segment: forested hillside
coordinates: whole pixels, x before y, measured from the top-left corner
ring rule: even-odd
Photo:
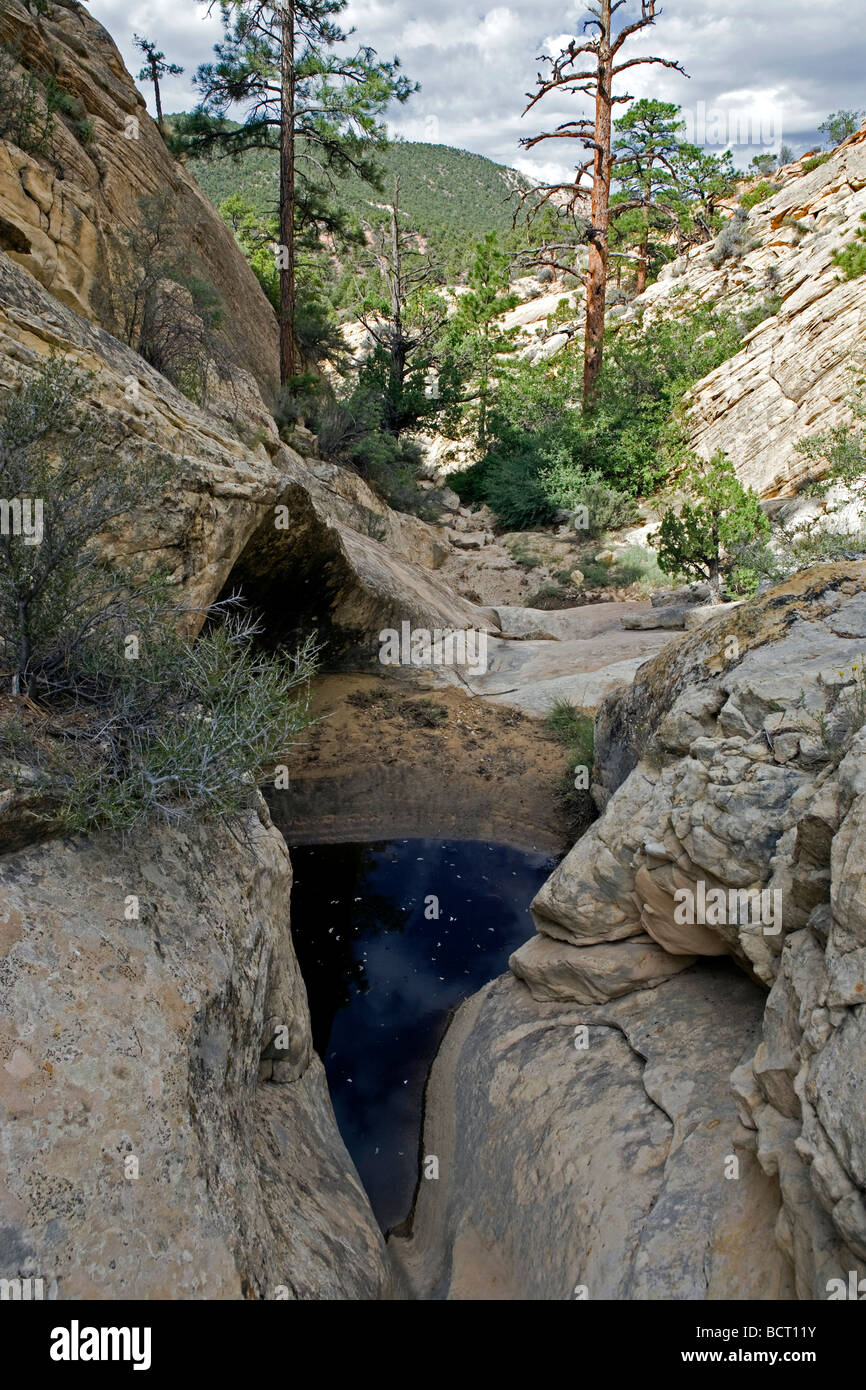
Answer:
[[[412,142],[394,142],[378,158],[384,175],[381,193],[355,175],[340,180],[340,204],[362,221],[393,196],[395,181],[399,179],[401,209],[407,223],[423,236],[449,281],[459,280],[469,266],[476,241],[495,230],[504,246],[525,244],[525,236],[511,230],[517,191],[526,192],[531,186],[521,174],[476,154],[444,146]],[[187,166],[216,207],[237,193],[261,216],[274,212],[278,197],[278,157],[274,151],[250,151],[239,161],[190,159]]]

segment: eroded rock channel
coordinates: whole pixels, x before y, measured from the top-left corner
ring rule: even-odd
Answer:
[[[418,1176],[423,1095],[429,1069],[454,1008],[505,969],[509,954],[525,941],[532,928],[529,903],[556,863],[551,856],[503,845],[435,839],[404,839],[387,842],[293,847],[292,934],[310,1005],[313,1045],[323,1062],[340,1131],[384,1231],[408,1216]]]

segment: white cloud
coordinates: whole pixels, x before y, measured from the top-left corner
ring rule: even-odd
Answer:
[[[681,61],[691,80],[663,67],[632,68],[627,90],[637,95],[678,102],[696,130],[702,114],[715,110],[727,133],[739,134],[751,124],[754,146],[784,140],[796,146],[809,144],[826,113],[844,107],[866,106],[864,75],[866,0],[848,7],[844,25],[828,24],[827,8],[810,0],[723,0],[666,0],[663,17],[633,45],[632,54],[652,54]],[[570,35],[560,32],[564,22],[578,30],[586,9],[580,2],[565,6],[562,0],[517,0],[469,9],[463,0],[350,0],[343,19],[356,28],[355,40],[373,45],[385,58],[399,53],[406,74],[422,83],[422,92],[392,114],[392,129],[401,135],[469,148],[542,177],[567,171],[577,159],[550,141],[529,152],[520,149],[519,139],[576,115],[578,98],[541,103],[524,121],[519,117],[536,77],[538,54],[557,51]],[[165,82],[165,107],[169,110],[191,106],[195,99],[191,78],[198,63],[208,60],[222,29],[216,11],[208,18],[203,0],[89,0],[90,11],[109,29],[134,73],[141,65],[132,47],[132,32],[143,32],[187,69],[183,77]]]

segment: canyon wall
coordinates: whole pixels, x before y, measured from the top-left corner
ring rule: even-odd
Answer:
[[[538,935],[513,954],[511,972],[463,1005],[435,1064],[428,1090],[424,1153],[440,1156],[441,1181],[421,1183],[413,1224],[391,1244],[420,1297],[734,1297],[827,1299],[832,1280],[866,1273],[866,914],[864,910],[866,751],[863,650],[866,639],[866,564],[815,568],[676,642],[639,670],[633,687],[609,696],[597,719],[596,794],[604,813],[560,864],[533,903]],[[751,906],[689,922],[678,907],[713,892],[759,894],[767,912]]]
[[[285,844],[262,803],[242,821],[181,831],[160,828],[125,840],[113,835],[49,842],[0,858],[0,1262],[4,1277],[42,1278],[50,1298],[369,1299],[387,1295],[392,1283],[383,1239],[335,1122],[321,1062],[313,1053],[305,989],[295,959],[288,922],[292,872]]]
[[[101,326],[114,330],[110,290],[127,250],[126,236],[142,232],[141,198],[169,195],[186,256],[198,263],[218,293],[225,310],[222,339],[234,365],[251,375],[266,394],[275,391],[278,379],[278,340],[275,316],[257,280],[238,249],[232,233],[180,163],[172,157],[110,35],[77,0],[54,0],[42,14],[19,0],[1,0],[0,39],[35,75],[52,78],[91,125],[86,143],[76,136],[74,124],[58,115],[46,152],[27,153],[10,142],[0,140],[0,246],[60,301]]]
[[[740,351],[695,386],[688,400],[691,446],[705,460],[721,449],[731,458],[741,479],[766,497],[789,496],[816,466],[795,448],[801,439],[853,419],[848,403],[856,383],[851,367],[857,367],[866,325],[866,277],[845,281],[832,256],[854,241],[866,209],[866,125],[811,171],[798,161],[773,177],[780,190],[750,209],[745,231],[746,253],[714,265],[714,245],[708,245],[665,268],[660,277],[627,311],[630,318],[642,308],[651,315],[661,309],[677,313],[693,304],[713,304],[734,311],[747,310],[776,295],[780,307],[747,336]]]

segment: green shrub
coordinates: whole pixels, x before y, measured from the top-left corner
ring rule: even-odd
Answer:
[[[814,156],[808,159],[803,161],[802,167],[805,173],[811,173],[816,169],[827,163],[832,156],[830,152],[826,152]]]
[[[763,179],[757,186],[741,195],[740,200],[741,206],[748,211],[763,201],[774,195],[780,189],[780,185],[771,183]]]
[[[616,555],[611,564],[605,564],[594,558],[579,561],[587,588],[626,588],[637,583],[642,584],[647,591],[665,584],[665,577],[659,567],[657,559],[653,552],[641,546],[633,546]]]
[[[605,482],[597,470],[586,474],[572,465],[558,463],[543,472],[539,480],[546,496],[557,508],[574,510],[579,507],[586,508],[586,518],[582,514],[577,520],[588,520],[588,526],[579,529],[576,534],[591,539],[641,522],[641,514],[634,498]]]
[[[755,593],[761,585],[767,582],[776,583],[784,577],[784,572],[778,558],[765,539],[760,538],[750,542],[732,543],[729,564],[725,577],[725,587],[728,597],[747,597]]]
[[[854,241],[844,248],[833,251],[833,260],[842,272],[842,279],[848,281],[858,278],[866,274],[866,212],[861,217],[862,226],[857,229]]]
[[[40,84],[33,74],[25,69],[19,71],[21,55],[0,46],[0,137],[29,154],[42,154],[48,149],[54,128],[54,120]]]
[[[780,566],[789,574],[814,564],[841,562],[861,558],[866,554],[866,529],[852,532],[831,530],[826,527],[823,518],[816,518],[806,526],[793,533],[783,530],[777,541]]]
[[[237,813],[251,804],[258,784],[286,756],[307,719],[303,688],[314,670],[314,652],[310,641],[293,656],[272,656],[257,649],[258,625],[236,611],[236,599],[197,615],[177,607],[164,576],[139,579],[106,562],[100,542],[122,526],[128,535],[133,512],[142,505],[157,506],[169,482],[168,470],[135,464],[113,445],[104,419],[85,407],[90,380],[60,358],[50,359],[20,392],[6,397],[0,417],[0,494],[40,502],[38,530],[11,529],[0,548],[0,647],[9,694],[28,709],[38,702],[58,755],[33,752],[68,830],[125,829],[155,821],[171,823]],[[205,635],[194,641],[182,632],[206,617]],[[17,743],[7,728],[0,737],[6,748]],[[23,716],[13,719],[22,745]]]
[[[594,754],[594,723],[592,719],[581,712],[567,699],[561,698],[556,701],[547,715],[548,726],[560,742],[566,745],[578,761],[591,766]]]
[[[743,338],[744,338],[763,322],[777,314],[781,308],[784,301],[781,294],[773,292],[764,299],[750,308],[741,312],[738,317],[738,322]]]
[[[664,515],[659,530],[648,538],[658,552],[660,567],[666,574],[707,581],[717,602],[721,597],[721,575],[735,565],[735,557],[739,548],[766,540],[770,533],[770,525],[753,490],[745,487],[738,481],[732,462],[719,451],[708,465],[697,460],[683,479],[692,500],[684,502],[678,515],[671,509]]]
[[[820,469],[822,476],[814,480],[804,489],[807,494],[824,496],[832,485],[840,484],[849,489],[862,503],[866,504],[866,428],[843,424],[800,440],[795,448]],[[848,402],[856,421],[866,421],[866,390],[864,386],[865,377],[854,367],[856,387]]]
[[[314,650],[309,642],[290,658],[255,650],[256,624],[219,611],[212,626],[195,642],[181,636],[165,623],[166,614],[159,613],[151,629],[141,634],[138,661],[119,662],[121,633],[101,629],[90,653],[99,672],[97,705],[102,718],[85,722],[75,733],[78,755],[75,768],[63,779],[65,794],[60,820],[68,831],[85,832],[95,828],[124,829],[155,823],[180,824],[239,814],[252,805],[257,790],[288,757],[309,720],[306,688],[314,670]]]
[[[575,348],[567,348],[551,362],[522,363],[500,387],[490,420],[491,447],[483,460],[450,480],[464,504],[488,504],[506,528],[529,529],[550,524],[563,504],[570,503],[568,480],[592,478],[629,498],[654,492],[672,467],[684,458],[686,432],[678,409],[689,387],[739,350],[746,327],[754,325],[756,312],[766,313],[771,305],[740,318],[701,305],[686,313],[673,310],[647,324],[640,321],[612,326],[607,334],[605,359],[595,409],[585,415],[581,410],[582,356]]]
[[[747,208],[740,206],[720,230],[709,258],[714,268],[720,268],[723,263],[730,259],[738,259],[747,254],[754,247],[754,240],[748,229],[748,213]]]
[[[567,699],[558,699],[547,715],[548,727],[557,740],[568,750],[568,761],[558,792],[558,799],[570,822],[572,833],[576,838],[588,827],[595,815],[595,809],[589,789],[577,788],[575,773],[579,768],[591,773],[594,761],[594,720],[582,713]]]

